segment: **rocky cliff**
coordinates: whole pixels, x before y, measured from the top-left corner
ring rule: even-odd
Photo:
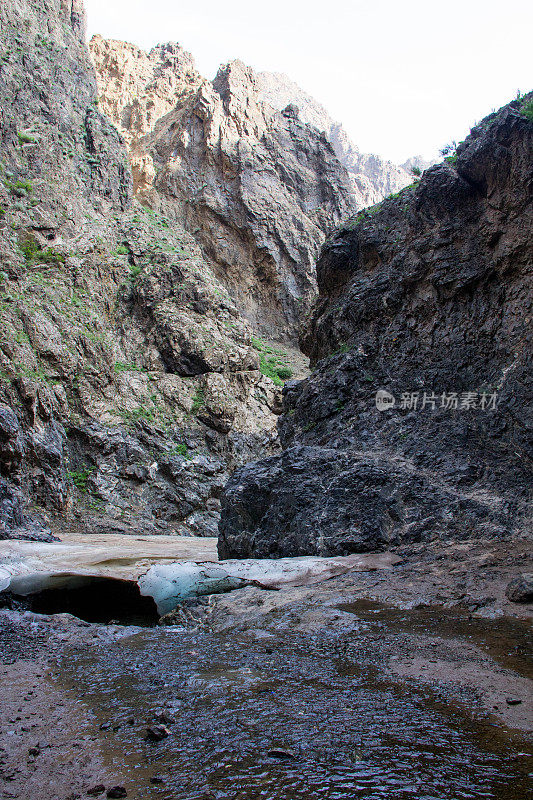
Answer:
[[[373,205],[389,195],[397,192],[413,181],[411,166],[408,162],[400,167],[374,154],[361,153],[358,147],[354,144],[341,124],[333,119],[323,106],[282,73],[260,72],[256,77],[261,101],[279,111],[290,104],[297,106],[302,120],[325,134],[339,160],[348,172],[352,185],[352,190],[358,209]]]
[[[178,222],[137,204],[125,145],[116,129],[98,109],[96,82],[84,37],[84,12],[80,0],[23,0],[1,4],[0,15],[0,299],[2,313],[0,351],[0,535],[42,536],[52,515],[56,525],[74,520],[97,529],[214,534],[217,525],[220,492],[231,470],[246,460],[277,451],[276,414],[279,410],[281,377],[290,374],[287,354],[257,339],[205,259],[195,239]],[[169,90],[153,114],[188,88],[171,82],[179,71],[168,70]],[[180,52],[172,55],[186,73],[190,66]]]
[[[428,160],[419,155],[408,158],[400,167],[407,172],[411,177],[411,181],[413,175],[420,174],[430,167],[438,163],[438,159]]]
[[[310,379],[286,385],[280,431],[284,453],[236,471],[225,491],[218,549],[222,557],[349,553],[433,538],[524,535],[531,531],[531,471],[532,443],[531,374],[533,129],[531,95],[484,119],[448,159],[426,171],[419,182],[377,206],[358,214],[327,239],[316,268],[320,295],[302,344],[315,366]]]
[[[404,171],[374,156],[361,155],[323,108],[286,79],[282,86],[280,77],[256,73],[237,60],[221,67],[213,82],[205,80],[195,70],[192,57],[177,44],[164,44],[147,53],[135,46],[95,36],[89,45],[98,75],[101,109],[112,119],[129,143],[136,196],[171,219],[180,220],[201,244],[206,257],[236,303],[252,324],[270,338],[294,340],[301,317],[308,311],[316,294],[315,261],[326,234],[354,211],[406,185],[412,179]]]

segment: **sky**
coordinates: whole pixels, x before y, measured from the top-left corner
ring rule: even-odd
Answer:
[[[238,58],[255,69],[285,73],[326,107],[333,118],[341,122],[356,145],[364,152],[372,152],[398,163],[413,155],[436,157],[440,148],[452,140],[461,141],[474,123],[516,96],[533,88],[533,3],[529,0],[449,0],[445,3],[432,0],[332,0],[328,3],[311,0],[269,0],[260,3],[246,0],[85,0],[88,16],[88,33],[124,40],[148,49],[160,42],[177,41],[194,56],[198,70],[207,78],[214,77],[219,65]]]

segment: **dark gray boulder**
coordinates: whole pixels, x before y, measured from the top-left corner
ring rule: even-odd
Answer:
[[[516,603],[529,603],[533,602],[533,576],[532,572],[527,574],[523,574],[510,581],[506,588],[505,594],[510,601]]]
[[[287,449],[284,453],[238,470],[227,485],[223,497],[218,549],[221,558],[266,558],[302,555],[339,555],[383,549],[404,541],[418,541],[433,536],[471,536],[483,531],[487,534],[504,531],[505,515],[495,515],[483,500],[476,501],[468,492],[457,492],[426,473],[415,473],[409,461],[383,453],[360,453],[329,448],[296,445]]]

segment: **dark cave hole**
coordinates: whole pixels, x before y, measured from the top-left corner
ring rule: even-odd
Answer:
[[[159,618],[156,605],[152,597],[141,596],[137,582],[96,576],[62,576],[56,581],[60,584],[24,596],[24,604],[28,610],[42,614],[51,614],[68,613],[90,623],[133,625],[148,627],[156,625]],[[12,593],[17,596],[16,586],[12,588]]]

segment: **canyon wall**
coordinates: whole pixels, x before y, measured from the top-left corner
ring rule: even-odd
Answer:
[[[253,337],[251,328],[207,263],[197,242],[177,221],[137,204],[126,146],[117,130],[99,110],[95,75],[85,42],[83,5],[77,0],[24,0],[3,3],[0,12],[0,291],[1,319],[0,360],[0,536],[49,537],[48,526],[78,525],[92,530],[216,534],[220,492],[232,469],[252,458],[277,451],[276,415],[280,409],[280,371],[290,374],[289,356]],[[175,93],[188,91],[175,84]]]
[[[316,267],[320,294],[301,345],[314,364],[311,378],[285,385],[280,431],[283,453],[236,471],[225,490],[219,541],[221,557],[265,557],[304,554],[339,554],[386,548],[400,543],[445,538],[505,537],[531,534],[532,390],[532,268],[533,122],[525,113],[531,94],[482,120],[449,159],[427,170],[417,184],[350,219],[327,239]]]
[[[220,68],[213,82],[199,76],[191,56],[175,43],[164,44],[147,53],[132,45],[95,36],[89,45],[98,76],[101,109],[111,118],[128,142],[133,170],[135,192],[143,202],[184,224],[200,243],[207,260],[253,326],[271,339],[295,341],[300,321],[309,310],[316,295],[315,261],[326,234],[354,211],[411,182],[406,172],[374,156],[360,154],[339,126],[334,124],[325,111],[286,79],[284,86],[236,60]]]

